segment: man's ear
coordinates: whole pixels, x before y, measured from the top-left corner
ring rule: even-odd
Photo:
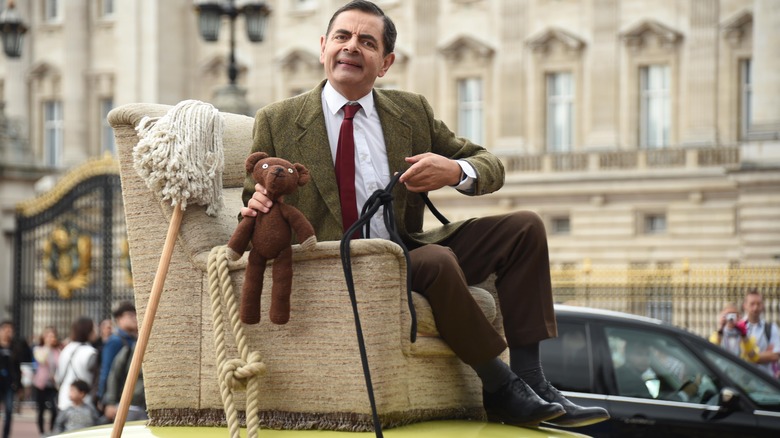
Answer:
[[[320,57],[319,59],[320,63],[324,65],[324,56],[326,41],[327,35],[322,35],[320,39],[321,48],[320,53]]]
[[[395,53],[391,53],[384,57],[383,61],[383,65],[378,74],[378,77],[383,77],[387,72],[391,66],[394,62],[395,58]]]

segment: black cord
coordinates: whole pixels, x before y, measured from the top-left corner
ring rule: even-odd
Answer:
[[[384,190],[378,189],[372,194],[362,208],[360,216],[356,222],[345,232],[340,245],[340,253],[347,286],[352,306],[363,371],[372,412],[373,423],[377,438],[383,437],[375,400],[363,334],[359,316],[352,272],[349,242],[354,236],[359,234],[360,227],[365,227],[363,236],[370,239],[370,220],[380,207],[384,206],[383,218],[391,240],[402,248],[406,262],[407,270],[411,263],[409,252],[398,233],[394,217],[392,190],[403,172],[395,174]],[[417,324],[416,314],[412,298],[411,277],[407,273],[406,280],[408,305],[411,319],[410,338],[411,343],[416,342]],[[433,205],[425,193],[420,193],[429,209],[444,224],[450,223]]]

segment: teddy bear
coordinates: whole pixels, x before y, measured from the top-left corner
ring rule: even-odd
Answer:
[[[226,255],[232,261],[238,260],[251,242],[252,246],[249,253],[240,302],[240,320],[247,324],[257,324],[260,320],[260,300],[262,292],[265,268],[268,260],[274,259],[273,267],[271,304],[269,315],[271,322],[282,325],[289,321],[292,274],[292,232],[294,232],[303,249],[310,250],[314,248],[317,242],[313,227],[306,217],[297,208],[283,203],[282,196],[292,193],[311,179],[307,168],[299,163],[292,164],[283,158],[269,157],[265,152],[255,152],[248,157],[245,164],[247,172],[252,174],[253,179],[265,187],[269,198],[274,202],[269,212],[252,217],[243,216],[227,244]]]

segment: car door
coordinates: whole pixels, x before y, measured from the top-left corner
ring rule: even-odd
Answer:
[[[739,410],[727,412],[721,411],[717,403],[722,384],[718,376],[683,343],[670,333],[649,325],[640,328],[616,323],[605,322],[596,328],[592,327],[594,341],[607,343],[608,357],[602,359],[608,372],[608,388],[607,406],[613,421],[613,432],[618,436],[647,437],[700,437],[757,436],[756,419],[751,413]]]

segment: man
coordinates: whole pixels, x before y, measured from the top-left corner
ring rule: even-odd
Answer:
[[[474,219],[423,232],[424,203],[418,194],[451,185],[466,195],[481,195],[500,189],[504,176],[502,162],[483,148],[453,134],[441,121],[434,119],[431,107],[422,96],[408,92],[373,89],[376,78],[384,76],[394,62],[395,26],[379,7],[368,1],[358,0],[343,6],[332,16],[325,35],[320,38],[321,59],[327,79],[310,92],[270,105],[258,111],[255,120],[253,149],[304,164],[310,171],[312,181],[284,199],[302,211],[314,226],[318,241],[339,240],[357,216],[355,205],[362,206],[373,191],[386,186],[395,172],[406,169],[393,193],[397,230],[410,250],[412,288],[426,296],[431,305],[441,336],[459,357],[473,368],[482,380],[484,405],[490,420],[531,427],[546,422],[564,426],[582,426],[609,418],[604,409],[578,407],[566,399],[544,378],[539,358],[539,341],[557,335],[551,292],[546,234],[539,216],[528,212]],[[476,304],[466,287],[486,279],[491,273],[496,273],[507,341],[497,333]],[[245,184],[243,216],[266,213],[272,204],[249,174]],[[354,158],[341,160],[340,131],[347,109],[354,119]],[[371,237],[389,237],[380,213],[371,219]],[[354,182],[345,183],[340,163],[354,161]],[[511,368],[498,358],[509,342]]]
[[[124,347],[133,348],[136,342],[138,334],[138,326],[136,310],[134,305],[129,302],[121,302],[113,312],[116,328],[115,333],[110,336],[104,345],[102,351],[98,390],[98,400],[102,401],[106,392],[108,378],[115,358],[119,352]],[[109,420],[113,421],[116,411],[116,404],[102,406],[104,416]],[[122,388],[117,391],[121,394]]]
[[[630,397],[653,398],[646,384],[644,375],[650,368],[650,348],[646,343],[638,341],[631,341],[626,343],[625,348],[625,362],[615,370],[619,395]]]
[[[4,417],[3,438],[7,438],[10,436],[14,403],[17,394],[23,390],[21,379],[21,362],[32,362],[32,356],[30,347],[23,340],[15,338],[14,324],[7,320],[0,323],[0,403],[4,403]]]
[[[759,352],[758,358],[755,362],[757,366],[772,376],[777,377],[777,365],[780,358],[780,331],[776,324],[764,320],[761,316],[764,310],[763,298],[761,293],[756,289],[752,289],[747,292],[743,301],[743,309],[746,315],[747,327],[747,335],[755,340],[758,346]]]

